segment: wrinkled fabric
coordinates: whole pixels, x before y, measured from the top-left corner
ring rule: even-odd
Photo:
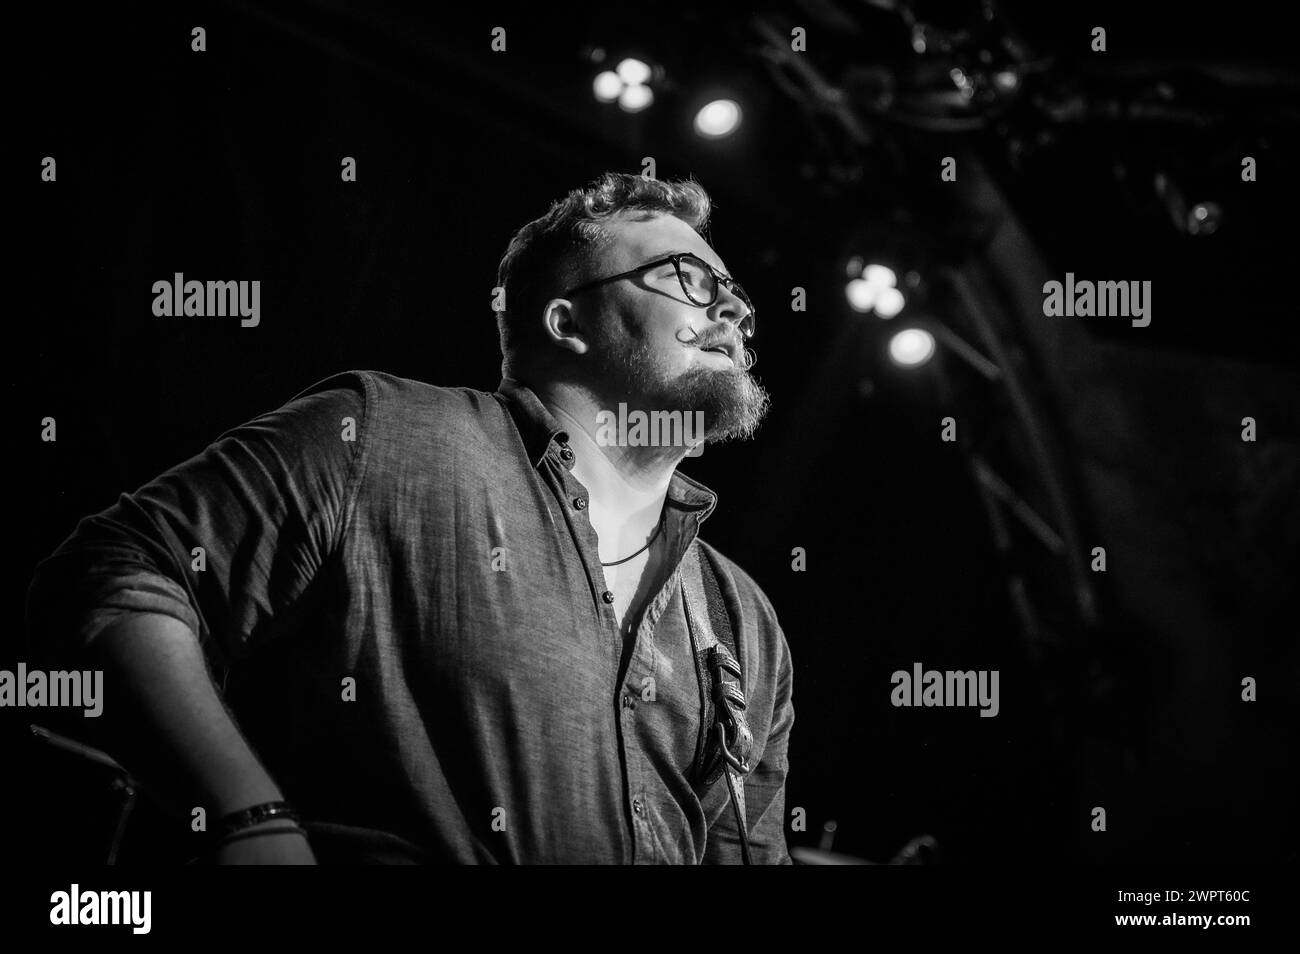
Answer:
[[[279,408],[223,434],[203,451],[81,523],[37,570],[28,599],[28,634],[40,651],[73,660],[110,623],[136,613],[163,613],[185,622],[200,640],[232,712],[272,777],[308,821],[322,858],[370,860],[367,837],[385,859],[470,863],[739,863],[739,843],[723,784],[703,789],[691,775],[701,737],[702,703],[680,588],[680,559],[717,503],[712,491],[681,473],[672,476],[663,531],[676,568],[625,639],[609,603],[583,486],[572,476],[567,434],[532,391],[507,377],[495,393],[435,386],[374,371],[348,371],[318,382]],[[738,639],[757,763],[744,785],[755,862],[790,864],[784,833],[784,792],[793,709],[790,651],[771,604],[749,575],[701,541],[715,559]]]

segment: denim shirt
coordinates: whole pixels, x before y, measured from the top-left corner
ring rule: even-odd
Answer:
[[[477,863],[738,863],[740,843],[723,781],[705,790],[692,775],[701,735],[702,703],[680,584],[680,560],[717,502],[710,489],[678,472],[670,479],[663,532],[674,569],[625,635],[617,623],[566,433],[532,390],[507,377],[495,393],[431,385],[374,371],[348,371],[320,381],[279,408],[223,434],[206,449],[81,523],[37,571],[28,596],[28,633],[38,649],[71,661],[110,622],[139,611],[175,616],[197,634],[235,718],[269,772],[306,820],[322,861],[337,847],[339,859]],[[787,865],[784,794],[793,710],[790,648],[767,597],[745,572],[702,542],[717,563],[741,658],[756,762],[744,785],[754,862]]]

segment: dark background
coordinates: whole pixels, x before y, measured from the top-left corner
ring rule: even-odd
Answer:
[[[1292,39],[1262,2],[1206,10],[1093,2],[1075,12],[1029,3],[892,4],[824,1],[750,6],[582,4],[515,10],[484,1],[463,12],[383,3],[43,5],[12,20],[11,252],[19,295],[10,312],[11,505],[6,597],[18,620],[33,566],[90,513],[335,370],[369,367],[445,385],[496,388],[500,359],[490,302],[498,261],[513,230],[606,169],[635,173],[653,155],[659,179],[695,176],[716,199],[712,241],[759,306],[757,373],[775,397],[772,415],[755,442],[714,447],[682,467],[721,494],[704,536],[751,572],[774,602],[794,652],[796,712],[787,805],[806,809],[809,832],[790,834],[791,846],[816,846],[823,823],[837,822],[834,850],[886,862],[916,835],[933,836],[938,860],[960,863],[1296,861],[1297,628],[1293,614],[1300,532],[1300,412],[1296,323],[1297,85]],[[101,775],[27,739],[28,710],[0,710],[9,816],[45,860],[99,858],[112,802]],[[920,661],[928,668],[1001,670],[1001,713],[891,707],[890,674]],[[262,323],[153,317],[151,284],[178,271],[197,279],[261,279]],[[1043,317],[1041,283],[1069,271],[1081,279],[1153,281],[1153,323]],[[921,369],[896,369],[884,357],[889,335],[907,320],[944,324],[986,354],[999,341],[1019,395],[983,380],[946,349]],[[890,323],[851,311],[842,291],[853,255],[918,274],[905,312]],[[627,54],[658,65],[655,105],[633,116],[593,100],[591,77]],[[774,62],[759,19],[787,38],[791,24],[808,29],[807,62],[845,97],[830,107]],[[1064,542],[1055,553],[979,491],[970,467],[983,459]],[[694,107],[725,88],[747,111],[734,138],[706,143],[690,131]],[[1189,235],[1153,184],[1157,176],[1223,211],[1214,234]],[[953,66],[984,82],[1001,68],[1016,73],[1015,94],[953,101]],[[0,669],[27,655],[17,621],[3,640]],[[942,416],[958,418],[958,444],[938,440]],[[958,158],[958,182],[939,182],[941,157]],[[1107,547],[1107,572],[1087,571],[1092,546]],[[1257,157],[1258,182],[1240,181],[1241,156]],[[58,443],[41,443],[39,420],[57,418]],[[1089,51],[1091,27],[1107,28],[1108,52]],[[1259,702],[1239,700],[1244,676],[1259,679]],[[341,157],[357,158],[358,182],[340,182]],[[208,52],[190,52],[192,26],[206,27]],[[45,155],[57,157],[58,183],[39,181]],[[507,27],[507,53],[490,51],[492,27]],[[1241,441],[1241,417],[1257,419],[1258,441]],[[1107,809],[1107,832],[1090,830],[1092,807]],[[807,572],[791,571],[791,548],[806,548]],[[792,287],[807,289],[807,311],[790,310]]]

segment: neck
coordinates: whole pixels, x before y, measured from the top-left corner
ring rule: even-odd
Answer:
[[[672,476],[685,452],[681,447],[602,446],[596,439],[598,411],[605,409],[589,392],[568,384],[556,383],[534,388],[535,393],[568,432],[575,456],[573,474],[589,491],[591,508],[590,517],[599,534],[603,528],[614,532],[602,534],[602,559],[613,559],[617,556],[606,556],[641,545],[658,521]],[[604,540],[616,537],[607,551]]]

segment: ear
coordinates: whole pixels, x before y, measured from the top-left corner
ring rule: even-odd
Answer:
[[[560,347],[575,354],[585,354],[589,349],[590,345],[581,320],[569,299],[555,298],[548,301],[544,307],[543,327],[546,337]]]

